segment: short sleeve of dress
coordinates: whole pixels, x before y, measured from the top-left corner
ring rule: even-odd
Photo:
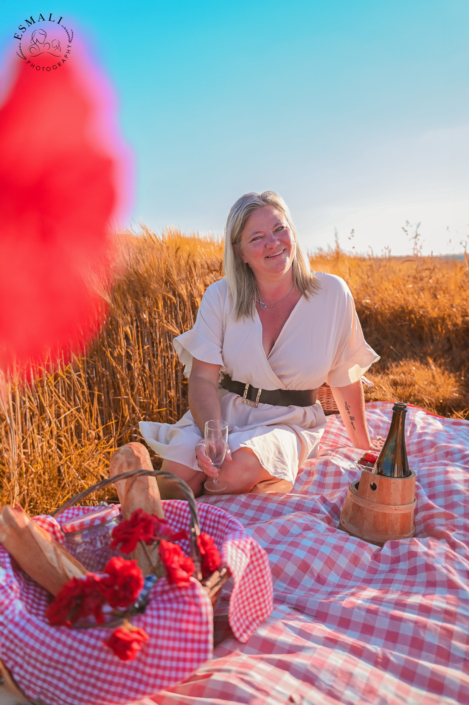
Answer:
[[[208,287],[203,297],[198,311],[195,325],[192,329],[173,339],[173,344],[179,359],[185,366],[184,375],[189,378],[192,367],[193,358],[212,364],[219,365],[224,369],[222,352],[224,333],[223,313],[224,309],[223,294],[227,287],[225,282],[222,280]]]
[[[341,328],[337,350],[332,366],[326,378],[326,382],[333,387],[341,387],[357,382],[373,363],[380,359],[379,355],[371,348],[365,340],[352,295],[346,283],[342,281],[345,300],[342,309],[343,313],[340,324]]]

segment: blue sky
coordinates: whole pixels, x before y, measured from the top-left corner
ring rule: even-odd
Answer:
[[[47,12],[59,13],[78,35],[86,36],[95,59],[109,76],[118,96],[120,126],[135,155],[136,173],[134,204],[124,226],[145,222],[158,231],[170,223],[184,230],[221,234],[231,205],[244,192],[271,189],[280,193],[289,205],[303,246],[310,250],[333,243],[336,230],[342,246],[380,253],[388,246],[394,254],[407,254],[412,248],[402,229],[407,219],[414,226],[419,222],[426,252],[462,252],[460,241],[469,236],[469,135],[468,46],[469,4],[466,0],[320,0],[172,0],[93,2],[87,0],[44,3],[0,0],[0,55],[2,62],[17,47],[13,35],[26,16]]]

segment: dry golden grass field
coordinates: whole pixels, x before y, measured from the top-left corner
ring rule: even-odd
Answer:
[[[85,355],[74,358],[73,363],[45,372],[32,383],[7,385],[7,406],[0,410],[0,504],[18,502],[32,514],[49,513],[68,498],[106,475],[110,454],[118,445],[139,438],[138,423],[140,419],[175,422],[187,408],[187,385],[172,347],[172,338],[193,326],[199,303],[207,286],[222,276],[222,243],[205,238],[183,236],[173,228],[158,237],[144,228],[139,237],[128,235],[118,237],[120,260],[111,293],[109,313],[100,335]],[[469,418],[469,262],[416,256],[407,259],[349,256],[337,248],[310,257],[313,270],[336,273],[348,281],[367,340],[382,358],[367,374],[375,386],[366,390],[366,400],[403,400],[444,416]],[[93,496],[91,503],[110,495]]]

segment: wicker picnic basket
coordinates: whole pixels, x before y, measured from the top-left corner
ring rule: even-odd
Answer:
[[[92,486],[69,499],[51,514],[55,519],[65,511],[90,495],[117,481],[139,476],[154,476],[156,480],[160,478],[173,481],[183,493],[185,498],[189,502],[191,524],[190,529],[191,557],[196,568],[196,576],[203,586],[211,600],[214,607],[223,584],[230,578],[230,572],[227,566],[222,566],[210,576],[202,579],[200,550],[198,546],[197,539],[200,534],[200,522],[194,494],[188,484],[182,479],[167,471],[159,470],[152,471],[140,469],[119,474],[96,483]]]
[[[242,527],[236,519],[220,508],[207,504],[202,504],[198,510],[193,493],[185,482],[170,473],[159,470],[152,471],[148,470],[132,470],[101,481],[71,498],[48,517],[37,518],[57,527],[56,518],[65,512],[67,519],[73,511],[78,513],[86,508],[73,506],[93,493],[117,481],[140,475],[159,477],[174,481],[181,489],[187,502],[179,500],[167,500],[162,503],[169,523],[173,523],[174,528],[181,529],[185,521],[190,520],[190,530],[189,543],[184,539],[186,546],[190,546],[190,553],[196,567],[196,574],[199,582],[213,606],[219,596],[221,588],[231,575],[229,565],[222,564],[219,569],[203,580],[200,568],[201,562],[197,539],[201,530],[214,531],[213,536],[218,535],[218,542],[227,541],[228,551],[227,556],[234,556],[235,564],[239,563],[242,555],[241,563],[251,552],[253,559],[251,571],[243,584],[245,587],[241,589],[240,577],[236,578],[236,572],[239,568],[234,568],[235,588],[233,594],[237,596],[230,599],[230,614],[237,610],[236,622],[232,626],[235,631],[235,637],[245,641],[260,622],[264,620],[272,610],[272,586],[268,559],[263,550],[244,531]],[[192,620],[195,616],[194,626],[187,637],[178,633],[168,648],[168,651],[182,656],[175,661],[171,661],[171,668],[178,667],[181,660],[187,659],[184,666],[186,673],[180,672],[178,676],[168,680],[167,673],[158,681],[152,680],[155,690],[146,690],[147,693],[157,691],[172,684],[183,680],[210,656],[213,645],[213,628],[209,630],[207,620],[213,620],[213,611],[208,612],[199,599],[197,603],[188,602],[181,592],[171,592],[171,586],[167,586],[165,579],[161,584],[160,593],[158,593],[159,580],[154,588],[161,597],[153,597],[149,603],[144,615],[139,615],[139,620],[146,619],[150,620],[161,619],[155,616],[155,610],[169,609],[163,605],[173,604],[172,600],[186,600],[187,609],[192,610]],[[145,679],[149,679],[151,673],[154,680],[160,676],[154,676],[154,669],[162,659],[161,654],[157,659],[153,668],[149,670],[149,662],[142,656],[132,663],[123,665],[112,655],[113,661],[110,667],[109,662],[109,656],[104,653],[106,649],[102,647],[103,659],[108,659],[104,669],[97,662],[95,666],[100,674],[100,678],[107,675],[108,679],[109,690],[106,692],[106,696],[111,693],[112,685],[115,679],[114,697],[108,701],[113,703],[125,702],[115,695],[121,696],[131,677],[137,676],[133,682],[145,681],[145,688],[149,688]],[[0,674],[3,674],[3,681],[8,690],[15,694],[19,702],[32,703],[36,705],[54,705],[66,702],[90,705],[95,702],[109,702],[100,694],[95,701],[94,696],[86,700],[81,696],[70,695],[70,698],[45,697],[29,700],[22,690],[31,689],[31,680],[25,677],[25,672],[19,669],[17,674],[18,666],[8,665],[0,661]],[[41,643],[45,643],[44,635],[47,643],[56,637],[62,646],[56,648],[55,655],[65,648],[70,648],[70,641],[77,644],[76,656],[82,658],[85,645],[89,643],[87,634],[92,641],[102,643],[98,637],[99,629],[61,628],[56,632],[57,636],[47,636],[46,631],[52,634],[55,628],[43,626],[41,633]],[[159,649],[158,653],[162,654],[161,644],[158,640],[157,633],[163,638],[164,630],[173,629],[173,623],[184,623],[184,617],[181,613],[181,603],[174,602],[175,606],[170,609],[162,623],[161,632],[154,626],[153,635],[151,641],[156,643],[153,649]],[[182,653],[187,640],[193,639],[199,624],[197,615],[200,609],[202,604],[201,623],[205,624],[204,641],[200,643],[200,647],[197,646],[197,637],[192,647],[193,652],[199,648],[203,656],[196,655],[192,656]],[[16,626],[11,625],[11,629],[15,629],[14,633],[18,635],[19,642],[14,641],[17,637],[4,642],[5,656],[13,646],[16,653],[16,646],[23,648],[23,632],[16,622]],[[30,651],[32,661],[28,663],[29,673],[37,662],[35,659],[39,658],[39,664],[43,663],[44,654],[36,651]],[[43,692],[47,692],[47,686],[53,691],[56,682],[49,679],[45,684],[46,688]],[[132,694],[126,702],[143,696],[143,690]],[[260,601],[262,607],[255,607],[256,613],[253,620],[252,605]],[[198,595],[200,588],[196,589],[194,584],[191,595]],[[47,660],[49,672],[54,668],[53,662]],[[187,670],[188,659],[192,657],[191,670]],[[25,625],[31,636],[31,628],[37,628],[30,624]],[[237,634],[238,628],[245,631],[242,637]],[[101,659],[101,652],[96,652],[96,643],[92,654],[99,653]],[[37,649],[39,640],[30,649]],[[31,610],[26,609],[25,615],[31,614]],[[50,677],[47,671],[43,680]],[[73,678],[78,679],[78,669]],[[238,558],[232,551],[239,551]],[[139,622],[148,630],[146,623]],[[36,613],[35,624],[38,624],[36,608]],[[202,522],[199,518],[199,511],[201,512]],[[72,652],[72,662],[76,663]],[[69,670],[68,679],[73,674]],[[211,647],[207,643],[208,638],[211,642]],[[45,601],[45,595],[39,599]],[[117,688],[119,683],[121,684],[119,691]],[[68,639],[67,645],[63,639]],[[83,663],[77,668],[83,668]],[[134,673],[132,668],[138,668]],[[138,664],[141,657],[143,662]],[[66,687],[73,687],[67,683]],[[233,598],[236,604],[231,603]],[[33,653],[38,655],[33,657]],[[59,661],[59,666],[63,662]],[[53,682],[53,687],[49,684]],[[29,683],[28,688],[25,683]],[[246,592],[247,588],[250,594]]]
[[[317,399],[320,403],[326,416],[339,413],[339,410],[332,394],[331,387],[325,383],[317,389]]]

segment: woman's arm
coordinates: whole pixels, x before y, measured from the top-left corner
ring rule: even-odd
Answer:
[[[217,392],[220,366],[198,360],[194,358],[189,380],[189,407],[195,422],[204,438],[205,423],[209,420],[221,419],[221,410]],[[218,477],[218,471],[214,469],[208,457],[200,445],[195,451],[200,469],[211,477]],[[231,454],[227,448],[226,460],[231,460]]]
[[[361,380],[356,381],[358,382],[342,387],[331,387],[331,391],[339,410],[346,429],[354,447],[367,450],[371,448],[371,443],[366,423],[364,395]]]
[[[221,411],[217,391],[219,376],[220,366],[200,361],[194,358],[189,380],[189,408],[196,423],[203,437],[206,421],[213,419],[221,419]]]

